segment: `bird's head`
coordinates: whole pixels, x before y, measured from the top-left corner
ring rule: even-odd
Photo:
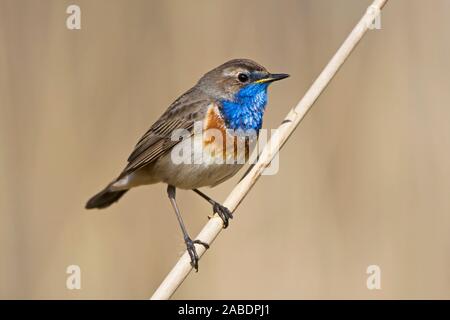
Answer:
[[[290,75],[286,74],[272,74],[259,64],[249,59],[233,59],[221,65],[207,73],[200,79],[199,84],[202,89],[211,96],[217,99],[231,101],[238,97],[239,93],[244,94],[255,94],[259,91],[265,91],[270,83],[286,78]]]
[[[221,102],[221,110],[229,128],[235,130],[239,129],[246,130],[260,130],[262,123],[262,119],[267,101],[267,88],[271,83],[288,77],[288,74],[273,74],[267,71],[267,69],[255,62],[247,59],[235,59],[225,63],[205,74],[200,80],[198,84],[199,88],[209,95],[213,99]]]

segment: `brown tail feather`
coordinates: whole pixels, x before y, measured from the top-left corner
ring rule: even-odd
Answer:
[[[92,197],[86,204],[85,208],[88,209],[98,208],[99,209],[105,208],[109,206],[120,199],[128,190],[112,191],[110,191],[110,185],[108,185],[108,186],[97,194]]]

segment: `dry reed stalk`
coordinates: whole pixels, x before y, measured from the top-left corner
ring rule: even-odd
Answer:
[[[387,0],[375,0],[335,54],[304,96],[300,101],[288,114],[282,123],[277,129],[263,149],[258,160],[245,177],[236,185],[223,204],[233,212],[242,201],[265,169],[270,163],[277,153],[294,131],[301,121],[356,46],[369,29],[373,22],[387,2]],[[169,299],[188,275],[192,269],[189,254],[185,252],[154,293],[151,299],[156,300]],[[216,215],[209,220],[195,239],[211,244],[222,230],[222,220]],[[206,249],[200,245],[196,245],[197,252],[200,258],[204,253]]]

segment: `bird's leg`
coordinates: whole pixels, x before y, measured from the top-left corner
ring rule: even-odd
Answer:
[[[232,213],[229,209],[212,199],[208,196],[199,190],[197,189],[193,189],[193,191],[199,195],[207,201],[213,206],[213,212],[218,214],[222,220],[223,222],[223,229],[227,228],[229,223],[229,219],[230,219],[234,218]]]
[[[176,192],[176,188],[174,186],[168,185],[167,191],[169,199],[172,205],[177,217],[180,226],[182,230],[184,239],[187,249],[189,255],[191,259],[191,266],[198,272],[198,262],[199,258],[195,248],[195,244],[199,244],[204,246],[206,249],[210,248],[208,244],[199,240],[192,240],[189,236],[185,226],[175,199]]]

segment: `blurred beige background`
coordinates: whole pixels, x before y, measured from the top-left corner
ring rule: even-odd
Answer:
[[[195,83],[204,72],[232,58],[245,57],[258,61],[274,72],[289,72],[292,78],[272,86],[264,127],[275,128],[291,107],[298,101],[361,16],[371,0],[224,1],[0,0],[0,298],[54,299],[107,298],[143,299],[149,297],[184,250],[181,234],[162,184],[134,189],[117,204],[104,211],[84,211],[85,201],[118,174],[134,144],[172,101]],[[261,178],[237,212],[229,229],[222,233],[200,264],[200,272],[190,276],[173,298],[273,298],[277,299],[342,298],[450,298],[450,120],[449,60],[450,0],[391,0],[382,15],[382,30],[369,32],[281,152],[279,174]],[[211,208],[192,192],[180,191],[179,201],[191,234],[195,235],[206,221]],[[82,30],[69,32],[65,25],[67,5],[75,3],[82,7]],[[66,290],[66,266],[78,264],[82,271],[82,290]],[[381,290],[368,291],[366,267],[373,264],[382,267]],[[219,200],[224,199],[239,177],[207,192]]]

